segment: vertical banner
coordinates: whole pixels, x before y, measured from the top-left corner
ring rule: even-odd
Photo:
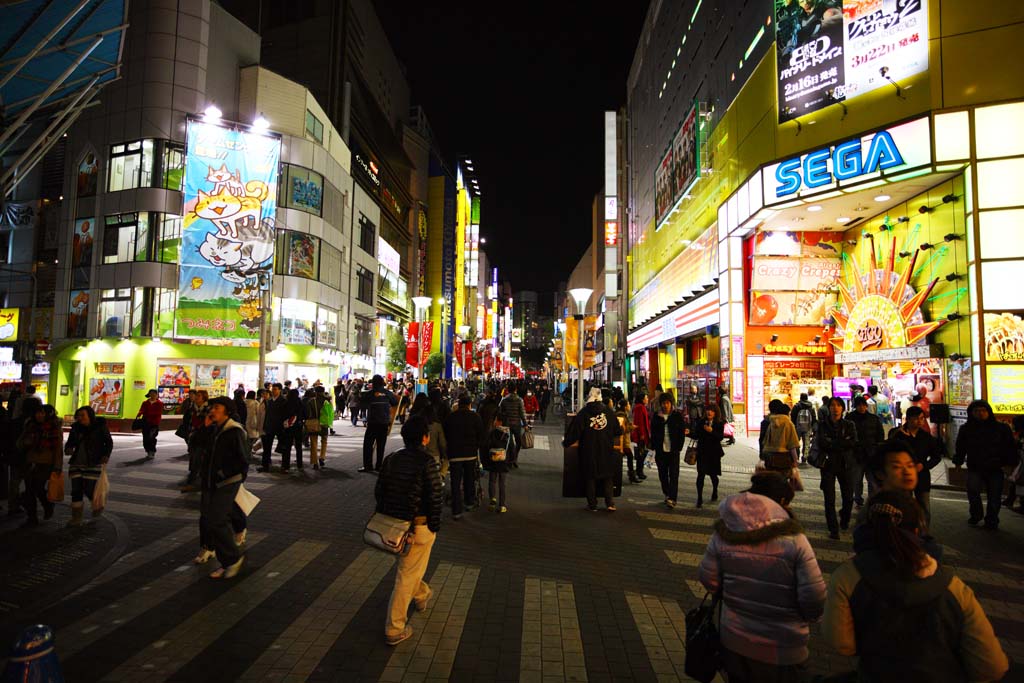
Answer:
[[[560,373],[565,370],[564,358],[562,346],[562,339],[553,339],[553,351],[551,352],[550,365],[555,372]]]
[[[415,367],[419,367],[418,353],[419,349],[419,343],[418,336],[420,323],[416,322],[410,322],[406,329],[406,364]]]
[[[597,316],[587,316],[584,321],[584,369],[590,368],[594,366],[596,358]]]
[[[564,356],[567,363],[567,367],[575,368],[579,366],[579,338],[577,320],[568,316],[565,320],[565,351]]]
[[[196,120],[188,120],[187,129],[183,224],[180,257],[178,301],[175,317],[176,336],[182,338],[229,339],[254,339],[258,337],[261,323],[261,292],[270,287],[274,249],[274,222],[281,141],[278,137],[237,130]]]

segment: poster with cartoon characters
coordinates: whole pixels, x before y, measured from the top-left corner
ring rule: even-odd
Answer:
[[[89,399],[90,405],[98,416],[119,417],[121,413],[124,381],[123,377],[111,377],[101,378],[90,378]]]
[[[259,334],[261,292],[270,286],[274,248],[274,225],[281,140],[275,136],[233,129],[197,120],[188,120],[185,170],[183,227],[180,258],[178,306],[175,318],[177,338],[257,339]]]

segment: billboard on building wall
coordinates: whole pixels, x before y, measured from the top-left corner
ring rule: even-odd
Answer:
[[[270,286],[274,249],[274,235],[280,144],[278,137],[237,130],[196,120],[189,120],[187,130],[183,222],[179,276],[178,302],[175,320],[177,337],[217,339],[254,339],[258,337],[261,317],[261,292]]]
[[[655,186],[656,190],[656,224],[659,228],[662,223],[666,219],[678,201],[688,193],[700,175],[698,134],[699,130],[698,119],[698,106],[695,101],[678,128],[665,155],[656,170]]]
[[[928,50],[927,0],[814,0],[810,2],[775,0],[779,121],[784,122],[817,111],[834,103],[857,96],[927,70]]]

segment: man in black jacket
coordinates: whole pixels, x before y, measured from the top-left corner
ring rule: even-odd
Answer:
[[[262,464],[258,471],[263,472],[269,472],[271,468],[272,447],[275,436],[280,437],[283,431],[283,422],[285,414],[286,399],[283,395],[283,387],[281,383],[274,383],[271,388],[271,395],[267,402],[264,419],[262,442]]]
[[[222,567],[210,574],[211,578],[231,578],[239,573],[244,557],[236,542],[235,530],[232,523],[235,499],[248,471],[248,440],[245,429],[233,419],[233,402],[226,397],[216,397],[210,401],[209,418],[213,432],[209,453],[201,465],[201,516],[200,520],[201,544],[206,548],[213,547]]]
[[[464,502],[466,508],[471,509],[480,503],[475,500],[476,468],[479,451],[485,439],[484,427],[479,415],[471,410],[472,398],[467,394],[463,394],[458,401],[458,409],[448,415],[443,424],[446,441],[452,488],[452,506],[453,518],[457,520],[462,518]]]
[[[852,513],[853,501],[854,477],[857,471],[856,467],[857,431],[855,425],[849,420],[842,417],[846,406],[840,397],[833,397],[826,403],[829,413],[828,418],[819,421],[815,440],[819,453],[817,465],[821,470],[821,478],[820,487],[824,495],[824,511],[831,539],[836,540],[840,538],[839,529],[847,530]],[[838,480],[842,500],[838,524],[835,507],[836,499],[835,485]]]
[[[848,419],[853,422],[857,430],[858,444],[851,476],[854,482],[854,502],[860,507],[864,505],[863,488],[865,465],[877,445],[884,441],[884,431],[882,423],[878,416],[869,412],[868,400],[862,394],[853,399],[854,411],[848,415]],[[874,494],[874,484],[869,475],[869,497]]]
[[[1004,478],[1003,467],[1014,466],[1017,456],[1012,430],[1008,425],[995,419],[990,404],[984,400],[975,400],[968,406],[968,421],[958,431],[953,462],[958,469],[966,462],[968,471],[967,490],[970,509],[969,525],[976,526],[982,519],[983,512],[981,494],[984,489],[987,496],[987,507],[984,512],[984,527],[992,531],[998,528]]]
[[[930,471],[942,462],[943,454],[939,442],[931,435],[926,423],[923,410],[918,406],[913,406],[908,409],[901,427],[890,432],[889,440],[904,444],[914,460],[920,467],[916,485],[914,491],[914,496],[924,512],[929,526],[931,521],[930,506],[930,488],[931,482]]]
[[[371,386],[362,392],[362,403],[367,407],[366,430],[363,443],[363,467],[357,471],[366,473],[381,470],[385,447],[391,422],[391,407],[397,406],[398,400],[396,396],[385,387],[385,382],[382,376],[374,375],[371,381]],[[376,446],[376,464],[374,468],[373,456],[374,448]]]
[[[405,447],[389,456],[384,460],[375,489],[376,512],[396,518],[412,522],[412,537],[407,553],[399,557],[394,587],[389,603],[385,627],[385,637],[388,645],[396,645],[412,636],[412,629],[407,624],[408,604],[414,600],[417,610],[421,611],[427,608],[432,592],[428,584],[422,580],[429,561],[431,549],[439,530],[443,500],[439,466],[424,448],[429,442],[429,425],[423,416],[412,416],[402,426],[401,433]]]

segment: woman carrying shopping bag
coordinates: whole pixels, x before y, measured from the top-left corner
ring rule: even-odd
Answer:
[[[92,507],[92,516],[96,517],[101,514],[105,505],[105,491],[101,489],[98,500],[95,492],[101,479],[105,477],[105,468],[112,451],[113,443],[105,419],[96,416],[92,407],[87,405],[76,410],[74,420],[64,451],[69,457],[69,478],[71,482],[71,519],[66,526],[71,527],[82,526],[85,496],[89,499]]]

